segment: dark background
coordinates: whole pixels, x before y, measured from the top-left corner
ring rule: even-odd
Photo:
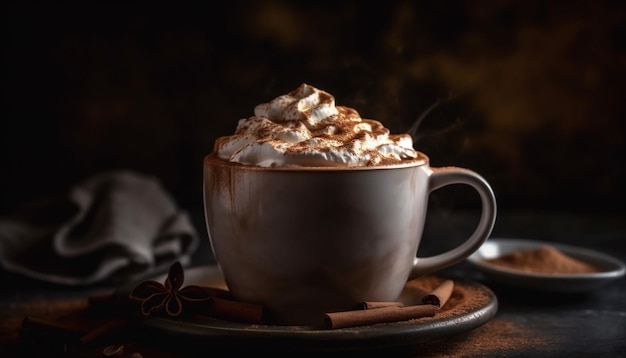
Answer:
[[[430,155],[432,166],[455,165],[471,168],[482,174],[494,187],[501,212],[520,210],[624,214],[625,154],[626,2],[607,1],[360,1],[328,2],[245,1],[165,4],[149,2],[12,2],[3,9],[4,102],[1,126],[0,189],[0,214],[8,213],[34,198],[61,193],[82,179],[108,169],[125,168],[158,176],[182,207],[197,209],[202,207],[202,158],[212,150],[215,137],[232,133],[239,118],[251,116],[255,105],[288,92],[305,82],[334,94],[337,104],[356,108],[363,117],[380,120],[395,133],[404,132],[433,104],[439,103],[422,122],[415,138],[415,148]],[[474,208],[475,199],[461,189],[449,189],[435,199],[442,209]]]

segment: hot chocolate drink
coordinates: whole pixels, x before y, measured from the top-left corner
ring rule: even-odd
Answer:
[[[353,109],[336,106],[332,95],[304,84],[293,91],[256,107],[254,116],[240,120],[234,135],[218,138],[213,153],[206,156],[204,162],[204,201],[207,226],[214,254],[230,291],[240,301],[262,304],[267,309],[269,321],[278,324],[313,325],[322,324],[325,313],[351,309],[363,301],[395,301],[408,280],[452,265],[471,255],[490,234],[495,220],[495,197],[487,182],[473,171],[457,167],[431,168],[426,155],[413,149],[410,135],[393,135],[379,122],[363,118]],[[429,193],[447,184],[468,184],[478,192],[482,205],[482,214],[475,230],[464,243],[448,251],[432,257],[416,257],[425,220]]]

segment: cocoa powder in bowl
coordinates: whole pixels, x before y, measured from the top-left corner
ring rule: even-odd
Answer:
[[[552,246],[548,245],[543,245],[536,248],[522,250],[510,252],[494,258],[484,259],[485,262],[507,268],[531,273],[548,274],[577,274],[598,272],[600,271],[597,267],[569,256]]]

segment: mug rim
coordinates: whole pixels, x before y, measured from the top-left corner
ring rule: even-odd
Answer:
[[[407,168],[417,167],[429,164],[429,156],[417,150],[418,157],[414,159],[406,160],[400,163],[376,165],[377,166],[273,166],[267,167],[250,164],[242,164],[237,162],[233,162],[219,157],[214,150],[203,158],[204,166],[212,165],[217,166],[234,168],[251,171],[264,171],[277,172],[281,171],[298,172],[331,172],[354,171],[368,171],[385,170]]]

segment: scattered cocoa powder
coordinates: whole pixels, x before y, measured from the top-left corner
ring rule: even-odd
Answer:
[[[522,351],[527,348],[547,347],[548,345],[536,330],[522,322],[515,322],[496,317],[485,324],[466,333],[420,344],[408,352],[410,357],[463,357],[489,355],[505,355],[509,353]],[[447,320],[451,318],[470,313],[488,304],[492,297],[483,287],[472,282],[455,281],[454,290],[449,300],[437,313],[434,317],[427,317],[414,320],[392,323],[390,324],[415,324],[419,322],[427,322],[437,320]],[[430,275],[412,281],[411,284],[419,287],[425,291],[431,290],[444,280],[436,275]]]
[[[483,325],[463,335],[454,336],[446,339],[423,344],[410,352],[410,356],[421,357],[435,357],[439,358],[456,357],[493,356],[505,356],[512,353],[518,354],[526,349],[540,349],[545,351],[550,349],[550,343],[545,341],[536,330],[522,322],[513,322],[496,318]]]
[[[536,329],[527,325],[523,322],[516,322],[497,317],[467,333],[421,344],[410,351],[410,356],[421,357],[457,357],[490,355],[494,354],[498,355],[522,351],[527,348],[547,347],[549,345]],[[434,317],[419,318],[419,322],[426,322],[434,320],[444,320],[471,312],[485,306],[492,298],[489,293],[483,287],[472,282],[456,281],[453,292],[449,300],[437,313]],[[430,275],[412,281],[411,284],[415,285],[426,291],[432,290],[444,280],[436,275]],[[395,322],[394,324],[414,324],[418,321]]]
[[[591,273],[600,271],[597,267],[569,256],[565,254],[556,248],[549,245],[544,245],[536,248],[516,251],[508,253],[492,259],[484,259],[485,262],[507,268],[526,272],[546,274],[570,274]]]

